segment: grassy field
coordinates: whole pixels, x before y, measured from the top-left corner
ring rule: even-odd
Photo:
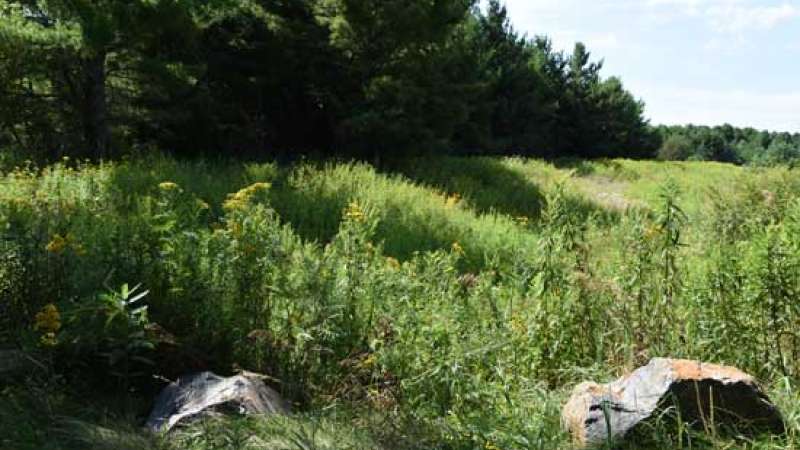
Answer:
[[[0,177],[0,346],[24,350],[33,362],[30,371],[0,381],[0,449],[310,449],[314,448],[451,449],[569,448],[569,439],[559,427],[560,406],[573,386],[584,379],[609,380],[657,356],[685,357],[735,365],[759,377],[785,414],[788,436],[751,439],[680,434],[657,427],[651,439],[632,448],[800,449],[800,182],[793,170],[750,169],[715,163],[669,163],[620,160],[547,162],[512,158],[444,158],[412,162],[384,173],[356,163],[247,164],[152,157],[99,166],[66,160],[48,167],[6,167]],[[298,414],[269,420],[231,418],[197,423],[167,438],[144,435],[139,428],[163,379],[206,368],[228,375],[241,368],[270,375]]]

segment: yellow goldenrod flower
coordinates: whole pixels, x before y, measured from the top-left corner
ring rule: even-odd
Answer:
[[[514,315],[514,317],[512,317],[510,325],[513,332],[517,335],[522,336],[528,334],[528,328],[526,323],[518,316]]]
[[[229,195],[227,200],[224,202],[223,207],[226,211],[240,210],[245,209],[254,196],[259,193],[267,190],[271,187],[269,183],[260,182],[244,188],[237,192]]]
[[[223,203],[223,209],[227,211],[241,210],[245,208],[247,203],[238,199],[230,198]]]
[[[46,250],[51,253],[60,254],[69,248],[73,250],[77,255],[81,256],[86,254],[85,248],[77,241],[71,233],[67,233],[65,237],[59,234],[54,234],[50,241],[46,246]]]
[[[63,252],[67,245],[67,239],[59,234],[55,234],[47,245],[46,248],[47,251],[52,253],[59,254]]]
[[[370,354],[369,356],[360,362],[359,366],[362,368],[367,369],[373,367],[377,361],[377,356],[376,358],[375,354]]]
[[[168,181],[164,181],[166,182],[163,182],[158,185],[159,189],[163,190],[164,191],[171,191],[179,189],[179,187],[176,183]]]
[[[487,441],[485,445],[485,449],[488,450],[500,450],[500,448],[496,445],[490,441]]]
[[[644,237],[649,240],[652,239],[662,232],[661,228],[657,225],[652,225],[645,230]]]
[[[445,206],[448,208],[452,208],[456,206],[459,202],[461,198],[459,194],[458,193],[454,193],[446,197],[445,202]]]
[[[46,333],[54,333],[60,330],[61,326],[61,316],[56,306],[57,305],[52,304],[45,305],[35,316],[34,329]]]
[[[40,344],[45,347],[52,347],[56,345],[57,345],[57,343],[56,336],[54,332],[48,332],[43,334],[40,338]]]
[[[346,219],[356,222],[360,222],[362,223],[366,220],[366,216],[362,208],[355,202],[351,202],[345,210],[344,215]]]

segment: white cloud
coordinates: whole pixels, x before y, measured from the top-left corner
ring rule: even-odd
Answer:
[[[589,23],[590,17],[613,17],[617,20],[627,20],[649,23],[651,27],[671,26],[690,19],[705,24],[705,28],[715,34],[729,38],[740,36],[740,42],[732,42],[739,48],[746,33],[753,31],[768,31],[800,18],[800,0],[504,0],[515,24],[522,30],[534,33],[548,33],[559,48],[570,49],[574,40],[582,40],[598,50],[627,46],[632,42],[618,38],[624,31],[613,36],[609,33],[587,33],[585,28],[576,28],[575,24],[593,26]],[[707,46],[714,47],[716,43],[710,42]]]
[[[780,5],[768,6],[718,5],[710,7],[706,10],[706,15],[712,27],[716,31],[727,33],[740,33],[749,29],[768,30],[773,28],[780,24],[791,20],[800,17],[800,8],[785,3]]]
[[[593,47],[603,50],[611,49],[620,47],[620,41],[618,37],[615,33],[611,32],[601,33],[588,35],[586,39]]]
[[[800,17],[800,8],[785,0],[779,3],[775,2],[761,2],[754,0],[647,0],[646,5],[663,13],[676,13],[696,17],[702,17],[712,30],[719,33],[727,33],[736,34],[751,30],[770,30],[781,24]]]
[[[627,13],[630,8],[636,5],[639,0],[573,0],[505,0],[509,15],[516,29],[531,36],[542,34],[548,36],[556,49],[571,52],[576,42],[583,42],[598,57],[610,50],[616,50],[622,47],[633,47],[635,43],[624,40],[616,30],[607,30],[587,29],[583,24],[585,18],[612,14]]]
[[[700,7],[708,3],[708,0],[647,0],[646,5],[652,7],[676,7],[683,13],[689,15],[696,15],[700,13]]]

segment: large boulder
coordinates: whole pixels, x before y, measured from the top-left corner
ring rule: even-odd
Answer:
[[[257,374],[245,373],[227,378],[218,376],[210,372],[204,372],[183,377],[165,387],[157,398],[153,409],[145,426],[153,432],[167,432],[178,423],[187,419],[223,412],[232,412],[240,414],[287,414],[290,408],[277,392],[266,386]]]
[[[588,382],[577,385],[562,412],[562,424],[572,434],[575,447],[584,448],[619,440],[631,435],[640,426],[657,417],[669,408],[683,421],[698,427],[709,425],[753,433],[766,432],[781,434],[785,431],[783,419],[780,413],[763,392],[753,377],[735,368],[686,360],[655,358],[647,365],[607,385]]]

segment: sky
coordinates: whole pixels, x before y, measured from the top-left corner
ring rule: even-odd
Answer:
[[[550,37],[557,49],[571,50],[576,41],[582,41],[592,53],[593,59],[604,59],[603,76],[619,76],[630,91],[645,102],[647,115],[653,124],[697,124],[716,125],[725,123],[762,129],[800,132],[800,0],[505,0],[514,28],[530,37],[543,34]]]

